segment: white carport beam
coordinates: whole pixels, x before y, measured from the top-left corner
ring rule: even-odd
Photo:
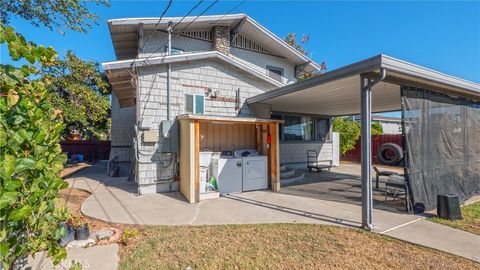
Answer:
[[[367,79],[362,74],[360,78],[361,80],[360,84],[361,86],[361,167],[362,189],[362,227],[368,230],[373,230],[373,209],[372,186],[371,168],[372,166],[371,135],[371,125],[372,103],[372,89],[374,85],[386,78],[386,70],[382,68],[380,71],[380,77],[377,79]],[[366,79],[369,82],[365,84]]]

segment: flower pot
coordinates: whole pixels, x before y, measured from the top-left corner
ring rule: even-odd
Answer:
[[[58,243],[62,246],[64,247],[69,243],[74,240],[75,236],[75,231],[73,227],[69,224],[65,222],[61,222],[60,224],[59,222],[59,226],[65,229],[65,233],[63,234],[62,238],[58,240]]]
[[[84,224],[75,229],[75,232],[76,240],[87,240],[89,237],[89,229],[88,224]]]

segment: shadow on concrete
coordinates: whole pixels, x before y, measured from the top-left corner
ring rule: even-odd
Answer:
[[[280,193],[291,195],[323,200],[361,205],[362,194],[361,193],[361,180],[360,173],[361,169],[359,164],[351,164],[345,165],[343,164],[339,167],[335,168],[331,171],[315,172],[310,172],[307,170],[302,170],[305,174],[305,178],[304,182],[287,185],[281,187]],[[373,203],[375,209],[399,213],[406,213],[406,208],[405,199],[397,197],[394,201],[389,195],[385,202],[384,178],[382,178],[378,189],[373,188]],[[372,179],[372,184],[375,182]]]
[[[252,199],[246,198],[231,194],[228,194],[223,196],[223,197],[245,203],[251,204],[257,206],[284,212],[290,214],[292,214],[319,220],[327,222],[335,223],[341,225],[355,228],[359,228],[361,225],[361,223],[356,221],[329,216],[293,208],[287,207],[265,202]]]

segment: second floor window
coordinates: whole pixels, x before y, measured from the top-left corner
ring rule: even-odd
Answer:
[[[283,68],[280,68],[271,66],[267,66],[267,74],[269,77],[274,79],[280,82],[282,82],[282,76],[284,75],[284,71]]]
[[[185,97],[185,111],[186,113],[197,114],[204,114],[204,96],[202,95],[198,95],[186,94]]]
[[[171,55],[176,55],[185,53],[184,52],[184,50],[182,49],[177,48],[173,47],[171,49]],[[164,52],[167,53],[168,51],[168,46],[164,46]]]

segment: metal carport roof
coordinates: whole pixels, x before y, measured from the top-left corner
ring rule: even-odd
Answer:
[[[371,112],[392,111],[401,109],[400,85],[426,89],[432,91],[444,93],[452,96],[463,97],[480,101],[480,84],[458,78],[381,54],[373,57],[321,75],[317,77],[276,89],[247,99],[247,104],[260,103],[271,104],[273,111],[295,112],[328,115],[345,115],[361,113],[362,189],[362,227],[370,230],[374,229],[373,220],[372,178],[371,173],[372,164],[371,135]]]
[[[445,93],[454,96],[461,96],[480,101],[480,84],[455,77],[388,56],[381,54],[370,58],[323,74],[317,77],[276,89],[247,99],[247,104],[258,103],[271,103],[273,111],[295,112],[337,116],[342,115],[360,114],[360,76],[375,79],[380,76],[380,70],[386,69],[386,78],[373,87],[372,106],[372,112],[396,111],[400,109],[400,85],[417,87]]]

